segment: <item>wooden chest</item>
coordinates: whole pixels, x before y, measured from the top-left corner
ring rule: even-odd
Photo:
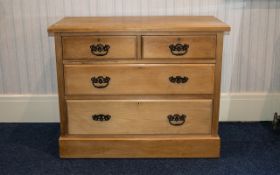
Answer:
[[[214,17],[176,16],[178,17],[71,17],[65,18],[48,28],[48,32],[54,35],[55,41],[57,70],[61,126],[61,133],[59,141],[60,157],[66,158],[133,157],[220,157],[220,139],[218,135],[218,122],[220,91],[221,67],[223,44],[223,35],[225,31],[229,31],[230,27]]]

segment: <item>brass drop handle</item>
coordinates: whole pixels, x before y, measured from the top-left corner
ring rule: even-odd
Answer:
[[[94,76],[91,78],[92,84],[95,88],[106,88],[109,84],[111,78],[107,76],[100,76],[96,77]]]
[[[168,115],[167,117],[170,124],[174,126],[179,126],[184,124],[187,116],[184,114],[179,115],[181,114],[175,114],[173,115]]]
[[[173,83],[180,84],[185,83],[190,79],[188,77],[184,76],[170,76],[169,79],[170,82]]]
[[[111,119],[111,115],[99,114],[94,114],[93,116],[92,114],[92,119],[95,121],[109,121]]]
[[[93,55],[100,56],[104,56],[108,54],[110,47],[111,46],[107,44],[103,44],[99,43],[98,44],[94,44],[90,45],[91,52]]]
[[[189,46],[188,44],[184,44],[178,43],[176,44],[170,44],[169,46],[170,52],[173,54],[171,55],[180,56],[184,55],[188,52]]]

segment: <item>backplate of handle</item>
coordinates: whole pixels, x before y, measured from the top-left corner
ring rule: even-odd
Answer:
[[[179,84],[184,83],[185,83],[190,79],[188,77],[184,76],[170,76],[169,79],[170,82],[173,83]]]
[[[110,77],[106,76],[100,76],[96,77],[94,76],[91,78],[92,84],[95,88],[105,88],[109,85],[110,79]]]
[[[92,114],[92,119],[95,121],[109,121],[111,119],[111,115],[103,114],[94,114],[93,116]]]
[[[184,114],[179,115],[181,114],[171,114],[167,116],[169,123],[174,126],[179,126],[184,124],[187,116]]]
[[[90,45],[91,52],[93,55],[100,56],[104,56],[108,54],[110,47],[111,46],[107,44],[103,44],[99,43],[98,44],[94,44]]]
[[[189,46],[188,44],[184,44],[178,43],[176,44],[170,44],[169,46],[170,52],[173,54],[171,55],[180,56],[184,55],[188,52]]]

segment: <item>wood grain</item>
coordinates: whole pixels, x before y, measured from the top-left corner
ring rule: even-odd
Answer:
[[[212,112],[212,100],[156,100],[151,99],[147,100],[67,100],[68,118],[69,118],[68,125],[69,134],[210,134],[212,119],[211,120]],[[186,115],[186,119],[184,125],[176,126],[170,124],[167,117],[169,115],[175,115],[173,114]],[[98,114],[110,115],[111,119],[107,121],[94,121],[91,116]]]
[[[216,18],[212,16],[166,16],[162,17],[158,16],[140,17],[139,16],[135,17],[127,17],[121,16],[123,17],[66,17],[49,27],[48,30],[49,33],[60,32],[116,32],[127,31],[125,32],[134,31],[190,31],[229,31],[230,27]]]
[[[62,46],[61,35],[58,33],[56,33],[55,36],[55,44],[56,58],[57,76],[58,93],[59,101],[60,119],[60,133],[62,136],[66,134],[68,130],[67,125],[67,117],[66,106],[64,97],[65,93],[64,82],[64,69],[62,61]]]
[[[59,141],[60,149],[60,158],[81,158],[79,157],[87,158],[177,158],[199,158],[203,157],[216,158],[220,156],[220,137],[204,136],[199,136],[191,137],[186,136],[182,137],[171,136],[166,136],[160,137],[152,135],[145,137],[138,136],[122,137],[117,138],[115,137],[84,137],[81,135],[77,136],[69,137],[60,137]]]
[[[177,58],[167,59],[140,59],[140,55],[139,58],[135,60],[131,59],[121,60],[123,59],[88,59],[78,60],[80,59],[63,60],[63,64],[82,64],[80,65],[87,64],[159,64],[157,63],[164,64],[172,64],[170,63],[176,64],[174,63],[181,64],[215,64],[216,62],[216,60],[214,59],[208,58],[184,59]]]
[[[143,59],[187,59],[185,58],[192,59],[202,58],[206,59],[208,58],[215,59],[216,43],[216,36],[214,35],[206,36],[193,35],[189,36],[143,36]],[[173,55],[171,51],[170,50],[169,45],[174,44],[187,44],[189,47],[186,54],[178,56],[177,55]]]
[[[196,99],[213,99],[215,95],[211,94],[186,94],[188,95],[182,94],[176,94],[158,95],[140,95],[134,94],[136,95],[66,95],[65,98],[67,100],[147,100],[151,99],[158,100],[177,100]]]
[[[145,65],[135,64],[110,64],[105,65],[65,65],[65,90],[67,95],[92,95],[96,94],[100,95],[104,94],[108,95],[117,94],[180,94],[212,94],[214,89],[214,75],[215,65],[211,64],[194,64],[196,65],[188,64],[149,64]],[[100,89],[93,87],[91,79],[94,75],[95,77],[102,76],[107,76],[111,78],[108,87]],[[187,82],[183,84],[172,83],[168,80],[170,76],[185,76],[189,78]]]
[[[217,51],[216,49],[217,54],[216,61],[215,78],[214,87],[215,85],[213,104],[214,102],[213,109],[212,134],[213,135],[218,135],[218,131],[219,115],[220,97],[221,79],[222,62],[223,48],[223,38],[224,34],[222,33],[217,33]]]
[[[136,47],[137,45],[136,36],[93,36],[90,35],[86,36],[81,36],[63,37],[62,41],[63,43],[63,58],[66,59],[102,59],[100,60],[107,59],[135,59],[136,57]],[[93,44],[101,44],[105,45],[105,44],[110,46],[109,50],[107,54],[103,56],[97,56],[91,53],[91,51],[90,46]]]

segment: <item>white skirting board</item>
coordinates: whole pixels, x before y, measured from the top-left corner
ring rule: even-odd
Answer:
[[[271,121],[273,118],[274,112],[280,113],[280,93],[225,93],[221,95],[220,116],[220,121]],[[0,95],[0,122],[19,122],[17,123],[26,122],[59,122],[58,101],[58,97],[55,95]]]

